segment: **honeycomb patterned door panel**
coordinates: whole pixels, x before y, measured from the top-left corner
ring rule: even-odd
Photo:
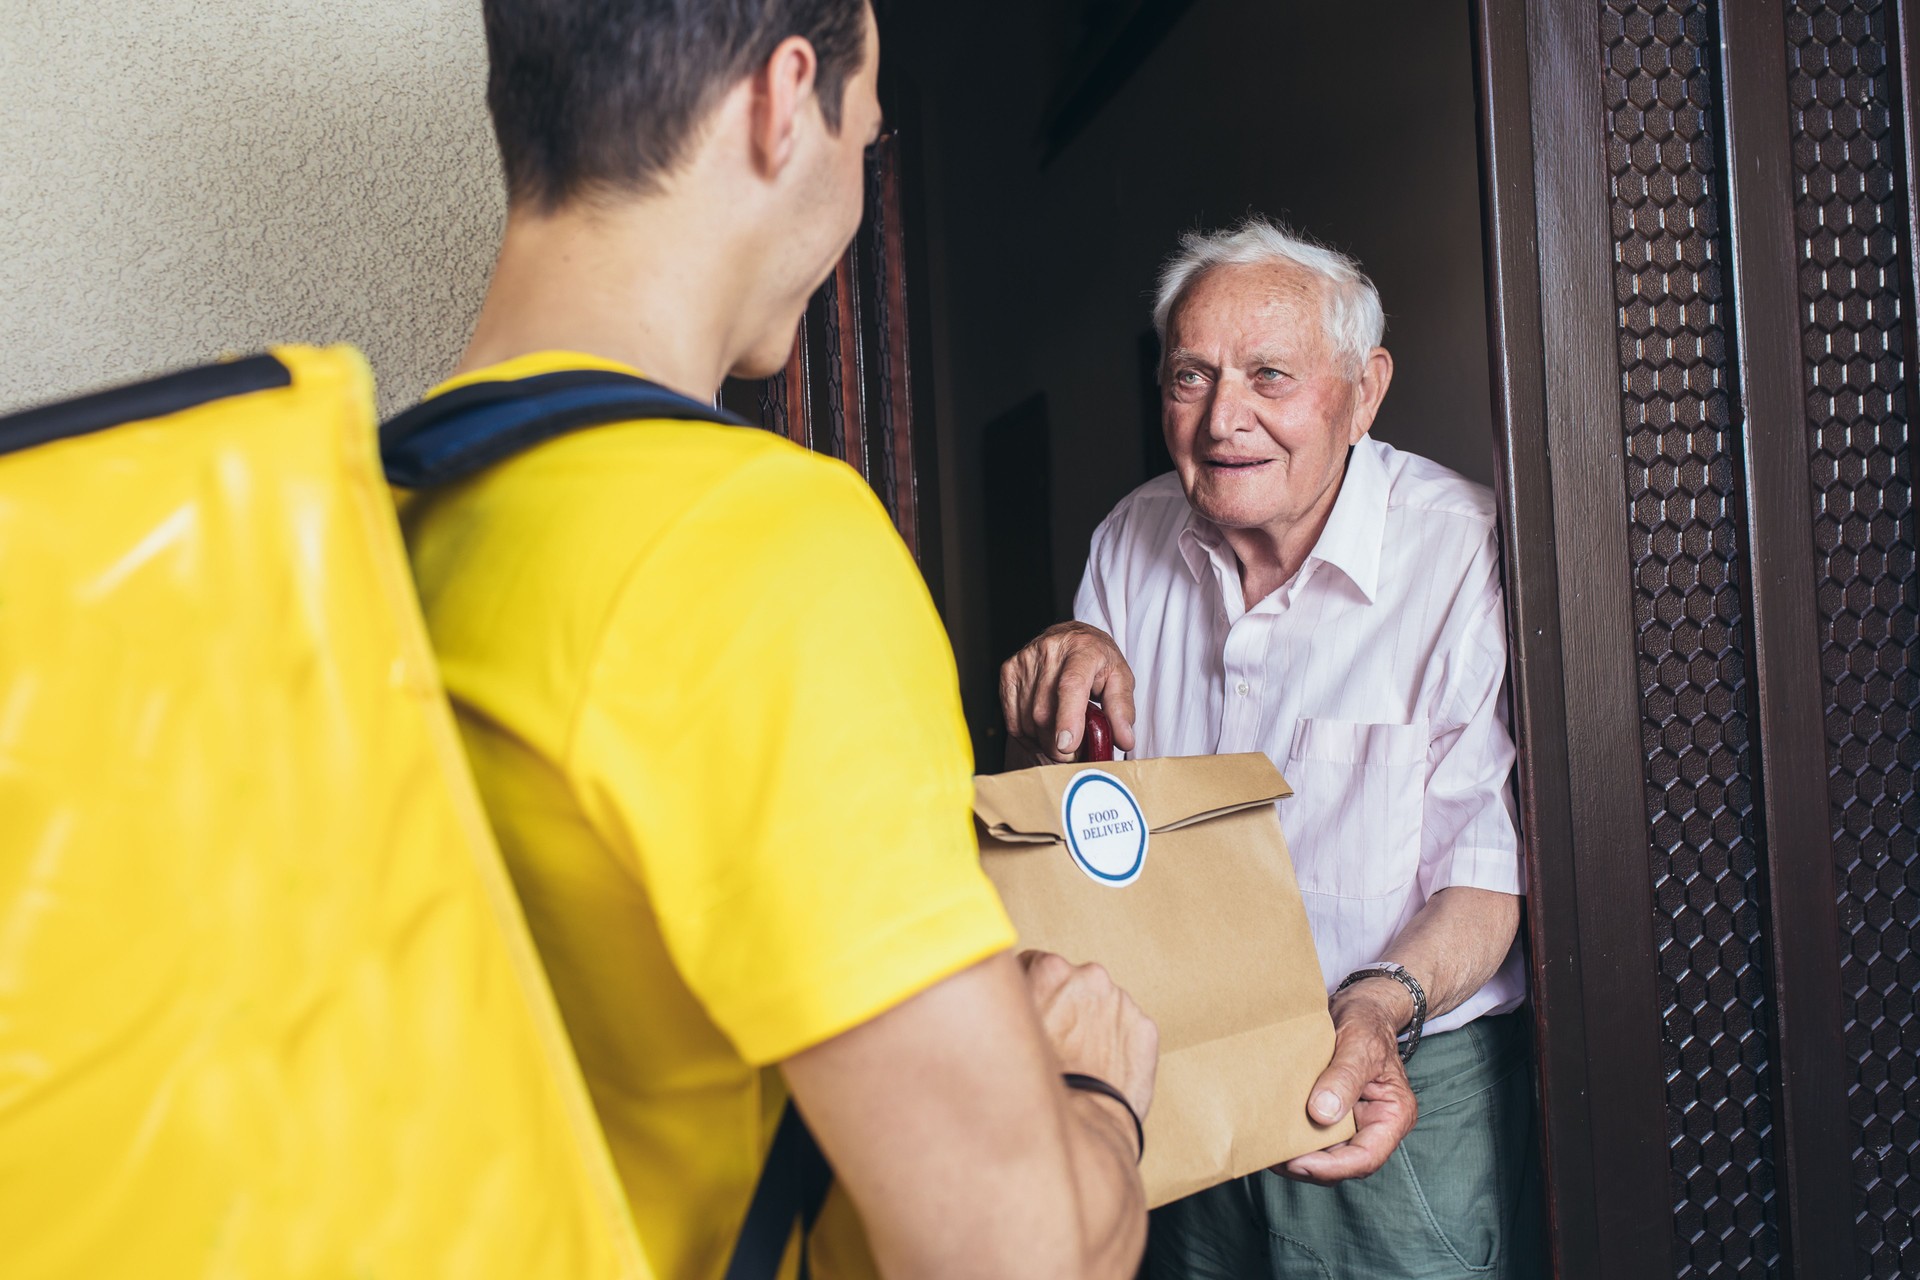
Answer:
[[[1666,1077],[1675,1276],[1764,1278],[1779,1273],[1780,1241],[1776,1217],[1762,833],[1755,805],[1743,505],[1735,411],[1714,74],[1715,10],[1701,0],[1605,0],[1601,13],[1609,177],[1634,617]]]
[[[1790,0],[1786,32],[1812,493],[1829,760],[1831,817],[1841,924],[1846,1056],[1854,1073],[1848,1098],[1854,1126],[1856,1276],[1920,1276],[1920,1019],[1914,1010],[1920,967],[1913,945],[1920,912],[1920,808],[1913,782],[1920,759],[1920,649],[1916,648],[1915,532],[1911,498],[1912,263],[1897,85],[1888,54],[1897,47],[1891,6],[1883,0]]]

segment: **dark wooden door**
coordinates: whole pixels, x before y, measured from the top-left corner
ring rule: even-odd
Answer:
[[[1913,949],[1920,916],[1920,662],[1910,435],[1914,342],[1915,0],[1475,0],[1490,310],[1531,896],[1529,910],[1556,1272],[1562,1277],[1920,1277],[1920,958]]]

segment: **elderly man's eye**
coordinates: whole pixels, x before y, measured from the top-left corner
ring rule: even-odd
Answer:
[[[1276,382],[1284,376],[1281,371],[1270,367],[1263,367],[1255,374],[1259,381]]]
[[[1175,375],[1175,381],[1181,385],[1190,386],[1197,386],[1201,380],[1201,375],[1197,370],[1189,369],[1179,370]]]

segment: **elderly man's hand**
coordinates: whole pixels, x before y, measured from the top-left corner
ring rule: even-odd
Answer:
[[[1085,709],[1090,697],[1097,699],[1111,722],[1117,747],[1130,751],[1134,745],[1133,675],[1114,640],[1102,630],[1074,621],[1050,627],[1003,665],[1000,684],[1002,708],[1010,736],[1042,759],[1060,763],[1073,761],[1084,731]]]
[[[1274,1173],[1323,1186],[1366,1176],[1381,1168],[1415,1123],[1418,1104],[1398,1054],[1395,1035],[1405,1016],[1399,1012],[1406,995],[1396,982],[1378,981],[1352,986],[1335,1001],[1332,1011],[1337,1034],[1333,1059],[1315,1083],[1308,1104],[1311,1117],[1321,1124],[1331,1123],[1352,1109],[1357,1127],[1356,1135],[1347,1141],[1272,1168]]]

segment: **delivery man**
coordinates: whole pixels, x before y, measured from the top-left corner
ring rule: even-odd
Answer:
[[[654,1272],[664,1280],[721,1275],[789,1090],[830,1161],[884,1273],[917,1276],[1132,1276],[1146,1222],[1134,1114],[1147,1111],[1156,1061],[1155,1028],[1099,969],[1010,951],[1014,933],[979,865],[971,821],[971,764],[949,646],[915,566],[877,501],[852,471],[764,431],[658,419],[574,430],[408,503],[404,526],[431,634],[483,795],[559,1000]],[[454,378],[436,391],[583,370],[626,370],[711,405],[724,376],[764,377],[783,365],[805,303],[842,253],[862,217],[864,148],[878,135],[877,34],[866,0],[485,0],[490,105],[509,191],[508,221],[490,289]]]

